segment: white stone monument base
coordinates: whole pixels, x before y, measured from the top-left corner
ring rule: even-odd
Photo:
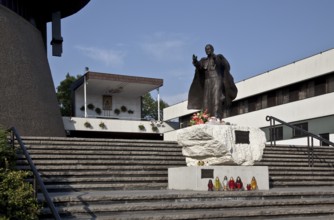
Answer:
[[[226,175],[229,181],[232,176],[235,181],[239,175],[243,183],[244,188],[246,189],[247,184],[250,184],[253,176],[254,176],[257,182],[258,190],[269,190],[269,175],[267,166],[190,166],[186,167],[170,168],[168,170],[168,189],[179,190],[187,190],[208,191],[208,183],[210,179],[214,182],[216,177],[218,177],[221,184]],[[213,178],[201,178],[203,174],[212,172],[213,169]],[[209,172],[205,171],[209,169]]]

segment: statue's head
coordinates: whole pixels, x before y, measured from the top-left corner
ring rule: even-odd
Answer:
[[[207,44],[205,47],[205,51],[208,56],[212,55],[214,53],[214,49],[212,45],[211,44]]]

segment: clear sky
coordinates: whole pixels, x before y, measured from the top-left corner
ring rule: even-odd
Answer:
[[[334,49],[334,0],[91,0],[82,10],[75,14],[62,20],[63,53],[62,57],[51,57],[51,46],[48,47],[48,56],[55,87],[64,79],[66,74],[75,75],[84,74],[86,66],[91,71],[136,76],[159,78],[164,79],[164,84],[160,91],[160,97],[170,105],[186,100],[189,89],[194,73],[194,68],[192,64],[192,55],[196,54],[200,58],[205,56],[204,46],[209,43],[214,46],[216,54],[223,54],[231,64],[231,71],[236,83],[248,78],[330,49]],[[152,96],[156,98],[156,92],[152,92]],[[51,31],[50,24],[47,31]]]

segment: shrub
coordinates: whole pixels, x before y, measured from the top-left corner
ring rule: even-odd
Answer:
[[[15,165],[16,159],[16,154],[15,149],[14,149],[10,146],[9,145],[7,137],[8,136],[8,132],[0,128],[0,168],[9,169],[13,169]]]
[[[40,208],[37,200],[33,196],[33,190],[32,185],[25,181],[25,178],[31,175],[31,172],[25,171],[21,171],[9,170],[1,169],[0,174],[0,216],[4,216],[8,219],[24,219],[29,220],[38,219],[38,216]]]
[[[0,220],[19,219],[23,219],[27,220],[38,219],[38,216],[40,208],[37,199],[33,197],[33,189],[31,184],[26,181],[27,177],[31,176],[31,172],[27,171],[21,171],[13,170],[15,166],[16,158],[16,151],[9,144],[7,139],[8,133],[4,130],[0,128],[0,196]]]

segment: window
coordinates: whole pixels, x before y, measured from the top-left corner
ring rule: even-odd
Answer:
[[[274,91],[270,92],[267,96],[267,107],[272,107],[276,105],[276,93],[277,92]]]
[[[316,79],[315,80],[314,86],[315,96],[325,94],[326,92],[326,83],[327,79],[325,77],[321,77]]]
[[[306,136],[305,133],[302,132],[302,131],[295,129],[293,129],[293,137],[302,137]],[[306,122],[304,123],[294,124],[294,126],[295,126],[302,129],[306,131],[308,131],[308,123]]]
[[[299,100],[299,94],[300,88],[298,84],[296,85],[292,85],[289,90],[289,102],[291,102]]]
[[[329,133],[325,133],[323,134],[319,134],[319,136],[327,140],[329,140]],[[322,146],[329,146],[329,144],[321,141],[320,144]]]
[[[256,110],[256,100],[257,102],[256,97],[251,97],[250,99],[249,97],[248,104],[248,112],[251,112]]]
[[[283,140],[283,127],[281,126],[277,127],[275,127],[273,131],[273,129],[270,129],[270,140]],[[275,133],[275,137],[274,135]]]

